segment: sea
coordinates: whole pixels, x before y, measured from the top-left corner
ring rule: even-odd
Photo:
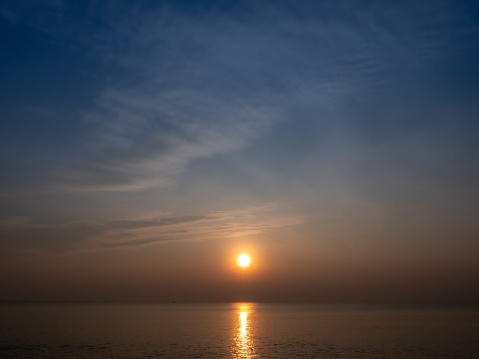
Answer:
[[[0,358],[7,358],[323,358],[386,358],[390,359],[421,358],[479,358],[479,306],[403,305],[348,305],[231,303],[209,304],[189,304],[183,303],[149,304],[2,303],[0,307]]]

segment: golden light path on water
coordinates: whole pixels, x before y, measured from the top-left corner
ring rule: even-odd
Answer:
[[[236,331],[235,344],[236,342],[236,352],[235,358],[252,358],[256,357],[254,348],[253,341],[250,334],[250,321],[249,317],[252,311],[251,304],[241,303],[237,305],[236,312],[237,316]]]

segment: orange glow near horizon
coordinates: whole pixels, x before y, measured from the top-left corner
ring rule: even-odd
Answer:
[[[250,266],[251,262],[250,256],[247,254],[242,254],[238,257],[237,262],[238,266],[243,267],[241,268],[246,268]]]

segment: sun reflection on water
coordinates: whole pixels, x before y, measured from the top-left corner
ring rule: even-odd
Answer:
[[[237,305],[236,310],[237,316],[235,344],[236,344],[236,353],[235,358],[252,358],[256,357],[254,349],[253,341],[250,334],[250,321],[249,316],[252,312],[252,308],[250,304],[241,303]]]

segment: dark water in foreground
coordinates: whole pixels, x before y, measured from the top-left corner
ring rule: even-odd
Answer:
[[[292,358],[296,357],[311,358],[479,358],[479,307],[458,307],[364,306],[288,304],[253,304],[241,303],[219,304],[0,304],[0,358]]]

